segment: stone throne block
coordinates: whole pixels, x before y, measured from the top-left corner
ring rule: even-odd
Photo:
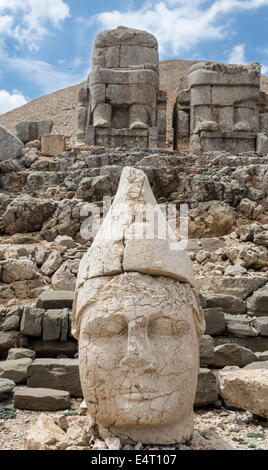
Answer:
[[[85,143],[89,145],[139,147],[152,147],[165,146],[166,140],[166,94],[159,91],[159,64],[157,40],[151,35],[142,31],[120,27],[115,30],[100,33],[96,38],[93,56],[93,68],[88,80],[88,86],[79,90],[77,141],[81,143]]]
[[[191,141],[196,143],[199,135],[201,151],[218,150],[226,150],[236,152],[254,151],[256,147],[256,135],[259,130],[260,75],[260,65],[255,63],[247,66],[237,65],[227,65],[215,63],[201,63],[193,65],[188,78],[189,87],[191,91],[191,112],[190,125]]]
[[[195,150],[207,151],[224,150],[241,153],[248,151],[256,151],[256,138],[263,124],[265,113],[261,114],[263,123],[260,123],[261,99],[260,84],[261,68],[258,63],[253,63],[246,66],[240,65],[227,65],[218,63],[198,62],[190,68],[187,82],[180,91],[174,109],[173,125],[174,129],[174,148],[181,148],[183,139],[190,139],[190,149]]]

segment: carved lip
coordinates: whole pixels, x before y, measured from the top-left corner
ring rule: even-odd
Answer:
[[[123,397],[127,397],[129,400],[134,401],[152,400],[158,398],[159,398],[159,394],[153,393],[149,391],[139,391],[131,392],[130,390],[127,392],[125,392],[120,395]]]

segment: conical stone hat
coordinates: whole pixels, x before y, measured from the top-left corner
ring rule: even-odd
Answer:
[[[147,177],[143,171],[132,167],[124,167],[114,201],[101,226],[91,246],[82,259],[79,268],[76,286],[76,291],[73,308],[73,325],[81,307],[77,305],[78,290],[90,279],[101,277],[118,275],[127,272],[138,272],[155,276],[164,276],[189,284],[194,288],[195,283],[191,260],[186,251],[173,248],[176,236],[168,224],[164,215],[153,194]]]

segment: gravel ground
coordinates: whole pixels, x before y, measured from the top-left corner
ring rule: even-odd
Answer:
[[[222,408],[217,409],[207,408],[203,408],[195,411],[195,430],[200,432],[208,430],[229,444],[236,450],[268,450],[268,421],[264,421],[244,411],[233,411]],[[23,441],[25,431],[34,424],[41,413],[39,412],[17,410],[15,419],[0,420],[0,450],[23,450]],[[78,412],[81,400],[72,400],[71,410]],[[53,416],[62,414],[62,412],[46,412],[46,414]],[[6,402],[4,405],[12,406]]]

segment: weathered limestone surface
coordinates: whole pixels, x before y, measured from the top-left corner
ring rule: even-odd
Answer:
[[[25,450],[90,450],[89,446],[94,432],[94,424],[90,418],[91,417],[75,416],[65,416],[53,417],[46,414],[41,414],[38,419],[35,425],[31,427],[25,432],[24,446]],[[106,449],[108,446],[104,445]],[[113,442],[112,438],[109,439]]]
[[[32,362],[31,367],[28,367],[27,374],[27,386],[37,388],[45,388],[48,386],[53,389],[68,391],[73,396],[78,397],[82,396],[79,374],[79,365],[78,360],[74,359],[37,359]]]
[[[58,450],[62,449],[61,444],[65,436],[64,431],[60,427],[56,425],[53,419],[49,416],[45,414],[39,415],[39,417],[35,426],[31,427],[25,435],[24,445],[25,449],[30,450]]]
[[[27,378],[27,370],[28,366],[32,363],[32,360],[28,358],[23,358],[25,359],[11,360],[1,361],[0,364],[0,378],[6,378],[12,380],[17,384],[25,383]]]
[[[16,159],[22,155],[22,150],[24,146],[22,142],[18,139],[19,138],[7,129],[4,126],[0,125],[0,162],[6,160]]]
[[[80,375],[84,397],[91,415],[96,422],[126,442],[169,443],[188,440],[193,431],[193,410],[199,365],[199,339],[204,331],[204,318],[199,299],[195,290],[190,259],[183,251],[169,249],[175,241],[174,234],[161,217],[161,212],[156,203],[146,176],[142,171],[126,167],[123,171],[115,200],[88,252],[81,261],[77,281],[73,312],[73,333],[79,340]],[[166,226],[165,237],[145,218],[144,211],[148,203],[154,208],[160,220],[160,229]],[[151,264],[146,257],[143,242],[148,243],[148,249],[151,254]],[[128,210],[122,213],[122,202],[128,205]],[[144,239],[147,229],[151,239]],[[132,251],[127,249],[131,240]],[[135,257],[127,254],[135,252]],[[155,246],[162,248],[156,251]]]
[[[90,145],[149,147],[165,146],[166,134],[166,97],[164,93],[159,91],[158,50],[157,40],[150,34],[146,32],[119,26],[116,30],[101,32],[96,39],[92,62],[92,70],[88,80],[88,87],[80,88],[79,97],[77,136],[78,142],[84,142]]]
[[[41,139],[42,136],[50,134],[53,126],[53,121],[49,120],[45,120],[41,121],[37,121],[29,122],[23,121],[16,124],[16,129],[18,138],[25,144],[26,143],[34,141]]]
[[[53,157],[65,152],[66,148],[65,136],[64,135],[56,134],[55,135],[49,134],[50,135],[45,135],[41,137],[41,151],[44,155]]]
[[[228,65],[217,63],[198,62],[191,67],[188,77],[188,89],[181,89],[174,108],[174,117],[173,121],[174,133],[174,149],[183,146],[185,138],[190,138],[190,147],[194,150],[200,150],[204,152],[222,150],[233,152],[240,152],[255,151],[257,133],[257,151],[267,154],[267,146],[265,132],[267,121],[267,115],[260,106],[260,72],[261,68],[259,64],[253,63],[247,66],[237,65]]]
[[[262,369],[243,369],[238,371],[234,371],[226,373],[222,372],[219,375],[219,379],[222,392],[227,399],[233,404],[254,414],[268,419],[268,370]]]

